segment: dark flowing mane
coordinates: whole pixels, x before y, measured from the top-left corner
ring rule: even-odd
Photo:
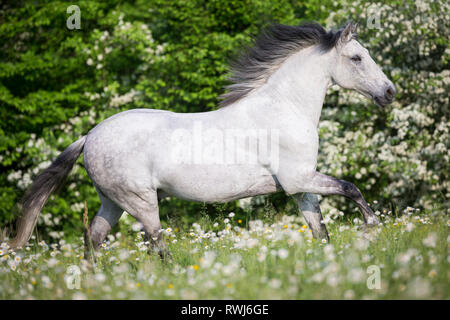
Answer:
[[[325,52],[333,48],[336,44],[341,34],[342,30],[335,32],[331,31],[327,32],[319,23],[307,23],[299,26],[291,26],[279,24],[273,24],[264,29],[262,33],[255,40],[253,46],[247,48],[241,56],[231,63],[231,67],[229,81],[232,83],[224,88],[228,91],[220,97],[220,108],[229,105],[246,96],[254,89],[258,87],[268,79],[268,78],[279,66],[290,55],[310,46],[318,45],[321,50]]]

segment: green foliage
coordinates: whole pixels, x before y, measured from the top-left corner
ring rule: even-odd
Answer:
[[[0,190],[0,226],[11,224],[17,215],[17,203],[34,176],[50,164],[62,150],[105,118],[124,110],[135,108],[153,108],[184,112],[197,112],[215,109],[226,82],[228,60],[264,26],[273,21],[290,24],[314,20],[330,26],[358,17],[366,9],[368,2],[362,1],[355,12],[351,3],[336,4],[331,1],[270,1],[260,0],[228,1],[184,0],[77,1],[81,11],[81,30],[69,30],[66,26],[68,2],[41,0],[37,1],[21,1],[0,5]],[[399,99],[394,109],[378,110],[369,102],[348,100],[345,93],[332,93],[324,109],[324,122],[320,129],[322,142],[320,170],[350,180],[361,175],[358,184],[369,199],[395,199],[430,207],[430,201],[442,201],[448,179],[448,98],[444,95],[448,88],[448,20],[439,21],[449,7],[433,3],[425,18],[439,22],[437,28],[414,22],[411,30],[403,22],[415,20],[411,2],[397,2],[393,4],[398,22],[386,17],[389,34],[363,29],[361,37],[399,89]],[[100,204],[80,158],[66,184],[59,194],[51,196],[39,222],[39,232],[57,237],[61,230],[82,231],[81,216],[86,199],[91,216]],[[221,207],[173,200],[162,202],[161,214],[167,221],[172,216],[182,216],[191,221],[202,216],[202,212],[234,211],[245,220],[250,212],[233,203]],[[285,196],[275,195],[270,197],[276,209],[291,208],[292,204]],[[252,210],[266,211],[267,203],[254,201]],[[387,152],[396,151],[392,157],[379,158],[380,148],[387,148]],[[403,186],[396,187],[397,181],[403,181]],[[403,107],[406,113],[395,112]]]

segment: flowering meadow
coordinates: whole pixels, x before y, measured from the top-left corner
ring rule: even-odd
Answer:
[[[396,217],[388,210],[376,210],[382,221],[379,226],[363,231],[360,219],[342,220],[342,212],[330,211],[324,217],[330,232],[330,241],[312,239],[310,230],[299,216],[279,214],[274,217],[244,221],[231,213],[212,219],[208,217],[181,229],[168,226],[161,230],[172,255],[170,260],[161,261],[159,255],[150,251],[141,231],[141,226],[126,213],[120,222],[121,230],[109,235],[96,254],[96,261],[83,259],[83,242],[81,237],[73,242],[61,241],[50,243],[33,238],[26,247],[16,252],[9,250],[6,241],[0,244],[0,299],[450,299],[449,271],[450,221],[444,212],[425,212],[409,207]]]

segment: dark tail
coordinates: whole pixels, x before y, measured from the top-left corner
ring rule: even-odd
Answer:
[[[18,248],[23,246],[29,239],[37,222],[41,211],[51,193],[63,185],[65,179],[71,171],[77,159],[81,153],[85,144],[86,136],[84,136],[73,143],[57,157],[57,159],[45,170],[37,176],[31,186],[27,191],[21,201],[21,215],[18,220],[16,237],[10,243],[11,248]]]

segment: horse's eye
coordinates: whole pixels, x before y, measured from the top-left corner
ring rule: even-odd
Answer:
[[[354,55],[356,56],[351,57],[351,60],[354,62],[361,62],[362,59],[361,58],[359,55]]]

